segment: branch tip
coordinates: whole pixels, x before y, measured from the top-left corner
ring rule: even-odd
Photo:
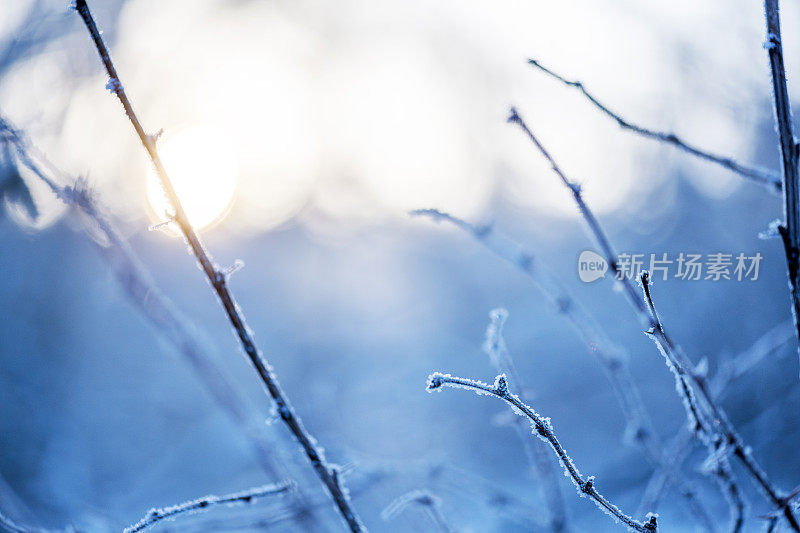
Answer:
[[[428,377],[426,389],[429,392],[439,389],[440,390],[444,382],[445,375],[438,372],[435,372]]]

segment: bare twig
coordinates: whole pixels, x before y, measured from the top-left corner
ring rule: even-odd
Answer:
[[[545,265],[530,252],[490,225],[478,226],[436,209],[421,209],[410,212],[414,216],[426,216],[435,220],[451,223],[471,235],[499,257],[509,262],[532,280],[535,286],[548,300],[558,313],[567,320],[592,356],[596,358],[605,372],[618,399],[627,423],[626,435],[644,451],[647,458],[656,470],[672,468],[672,460],[666,455],[654,429],[639,392],[639,388],[630,372],[628,363],[629,355],[625,349],[613,342],[593,316],[561,284]],[[701,505],[695,490],[678,471],[664,480],[664,484],[674,481],[692,513],[708,531],[714,531],[712,520]]]
[[[800,339],[800,177],[798,173],[798,144],[793,132],[792,115],[784,65],[778,0],[764,0],[767,32],[767,40],[764,47],[768,50],[774,100],[774,108],[781,155],[781,164],[783,180],[784,222],[779,228],[783,242],[787,260],[792,307],[798,339]],[[800,356],[800,344],[797,352]]]
[[[514,417],[514,426],[520,438],[530,463],[534,468],[541,482],[540,491],[547,504],[549,515],[550,530],[557,532],[569,531],[564,499],[557,481],[555,464],[547,457],[546,449],[541,444],[530,439],[529,431],[523,418]],[[503,335],[503,330],[508,314],[505,309],[495,309],[490,312],[491,322],[487,328],[484,349],[498,373],[505,374],[511,386],[520,391],[519,395],[523,401],[527,402],[531,401],[526,393],[528,389],[520,378],[505,342]]]
[[[457,377],[436,372],[429,376],[427,386],[428,392],[440,390],[444,387],[463,388],[481,394],[489,395],[499,398],[511,406],[515,413],[528,419],[536,435],[549,444],[564,468],[566,474],[576,486],[581,496],[588,496],[598,507],[616,520],[621,522],[631,530],[642,532],[655,532],[657,528],[657,515],[650,513],[644,522],[638,521],[627,515],[598,492],[595,486],[594,477],[590,476],[584,479],[570,457],[566,452],[553,431],[550,421],[537,413],[530,407],[520,400],[518,396],[510,392],[506,376],[502,374],[497,376],[493,385],[479,381]]]
[[[772,192],[781,193],[782,183],[779,175],[771,170],[741,164],[732,158],[716,154],[698,147],[685,141],[674,133],[647,128],[629,121],[610,109],[587,90],[582,82],[568,79],[541,64],[538,60],[529,59],[528,63],[551,77],[568,86],[578,89],[590,103],[603,113],[617,122],[619,126],[635,133],[673,146],[693,156],[719,165],[745,178],[765,186]]]
[[[174,211],[174,219],[218,297],[236,333],[247,356],[258,373],[281,418],[300,445],[312,466],[334,501],[342,517],[352,532],[364,531],[364,527],[358,515],[351,505],[336,468],[328,463],[321,448],[305,428],[267,362],[255,344],[251,330],[247,326],[245,318],[228,285],[228,279],[215,263],[190,222],[159,155],[154,138],[146,133],[133,108],[111,59],[110,54],[85,0],[76,0],[75,7],[85,24],[96,47],[109,78],[108,86],[118,98],[156,170],[161,185]]]
[[[454,533],[455,530],[450,527],[441,510],[441,499],[427,490],[414,490],[402,495],[389,504],[381,513],[381,517],[386,521],[390,520],[403,511],[412,505],[420,506],[425,512],[437,531],[441,533]]]
[[[608,237],[594,214],[583,199],[580,186],[569,179],[532,132],[513,107],[508,121],[518,125],[550,164],[552,169],[571,193],[593,237],[603,253],[609,266],[621,283],[622,291],[664,356],[675,376],[679,391],[696,434],[704,433],[709,439],[713,438],[715,431],[705,418],[702,408],[698,406],[692,385],[696,386],[704,402],[711,412],[712,421],[717,427],[725,442],[763,491],[770,503],[783,512],[787,521],[795,531],[800,531],[800,524],[778,490],[772,485],[763,469],[753,457],[711,392],[705,374],[698,372],[668,336],[643,298],[639,297],[633,283],[620,269],[615,252]]]
[[[182,515],[206,511],[214,507],[222,505],[229,505],[250,504],[261,498],[287,492],[295,486],[291,483],[283,483],[272,485],[266,485],[249,489],[236,493],[220,496],[210,495],[166,508],[153,508],[137,523],[125,529],[123,533],[136,533],[144,530],[164,520],[170,520]]]
[[[491,226],[477,226],[444,212],[433,209],[421,209],[410,212],[416,216],[426,216],[438,221],[445,221],[453,224],[471,235],[497,255],[510,263],[530,278],[561,316],[565,317],[587,348],[589,353],[596,358],[606,372],[617,395],[629,426],[626,432],[654,459],[660,455],[660,444],[657,439],[649,416],[644,410],[640,394],[627,365],[628,353],[620,346],[611,340],[597,321],[561,284],[542,262],[536,259],[534,255]]]
[[[414,478],[422,478],[426,484],[441,494],[450,494],[462,501],[468,500],[485,508],[492,514],[514,521],[527,530],[538,530],[547,529],[550,525],[546,517],[546,510],[539,505],[533,504],[513,491],[466,468],[461,468],[445,463],[437,462],[433,464],[426,462],[420,468],[413,468]],[[404,461],[393,467],[406,472],[410,471],[408,461]]]
[[[650,290],[649,272],[643,271],[640,278],[645,301],[653,324],[647,333],[654,341],[676,379],[676,387],[683,400],[687,415],[693,426],[693,432],[701,439],[708,449],[707,472],[714,476],[728,500],[731,517],[731,531],[740,532],[743,525],[744,505],[741,493],[727,459],[727,442],[731,440],[717,431],[713,424],[721,425],[720,419],[726,417],[711,399],[706,401],[714,415],[714,420],[707,420],[690,384],[690,376],[706,383],[705,374],[697,371],[679,352],[666,333],[659,317]]]
[[[69,526],[63,529],[49,529],[18,522],[7,516],[0,510],[0,530],[4,529],[12,533],[79,533],[79,530],[71,526]]]

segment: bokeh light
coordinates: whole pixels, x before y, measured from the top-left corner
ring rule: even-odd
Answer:
[[[196,229],[203,229],[222,219],[227,212],[234,198],[236,179],[235,153],[229,138],[219,130],[206,126],[190,126],[161,141],[159,151],[165,168],[188,217]],[[154,168],[149,172],[147,189],[149,203],[156,220],[163,220],[172,210]]]

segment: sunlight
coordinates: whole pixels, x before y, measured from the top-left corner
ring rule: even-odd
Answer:
[[[215,129],[205,126],[192,126],[181,130],[159,143],[159,152],[165,167],[190,221],[196,229],[206,228],[222,220],[229,210],[234,198],[236,180],[235,153],[229,138]],[[148,172],[147,194],[152,213],[156,221],[161,221],[171,209],[162,189],[154,169]]]

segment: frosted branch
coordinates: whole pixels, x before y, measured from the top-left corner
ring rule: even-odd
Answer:
[[[584,479],[571,458],[566,452],[554,433],[549,419],[541,416],[530,407],[520,400],[518,396],[510,392],[507,377],[503,374],[497,376],[493,385],[478,381],[435,372],[429,376],[427,386],[428,392],[440,390],[444,387],[461,388],[473,391],[480,395],[493,396],[502,400],[512,407],[515,413],[528,419],[536,435],[550,445],[569,478],[573,481],[581,497],[587,496],[601,509],[617,521],[622,523],[632,531],[647,532],[657,532],[657,515],[649,513],[646,521],[640,522],[627,515],[598,492],[595,486],[594,476],[589,476]]]
[[[798,340],[800,337],[800,177],[798,173],[800,169],[798,142],[793,133],[793,120],[784,64],[778,0],[764,0],[767,35],[767,51],[769,59],[776,126],[779,142],[783,183],[784,223],[778,228],[783,241],[787,262],[792,308]],[[800,343],[797,353],[800,357]]]
[[[226,371],[218,363],[195,332],[196,328],[156,284],[141,260],[118,229],[114,221],[84,180],[68,175],[56,167],[32,144],[22,131],[15,128],[0,114],[0,138],[13,148],[20,162],[48,187],[62,202],[86,215],[107,240],[107,246],[96,245],[102,258],[110,264],[120,285],[129,299],[159,333],[174,346],[215,401],[247,438],[263,471],[274,479],[286,478],[285,459],[276,455],[277,444],[261,423],[261,415],[255,412]],[[295,490],[293,495],[300,510],[309,511],[300,490]],[[92,242],[97,244],[88,227],[83,227]],[[307,513],[302,516],[310,520],[312,516]],[[278,455],[285,453],[279,450]]]
[[[707,439],[712,439],[716,432],[710,425],[702,426],[707,422],[697,403],[692,386],[696,387],[711,413],[712,420],[734,454],[764,493],[770,503],[783,512],[788,523],[796,531],[800,531],[800,527],[790,507],[779,492],[769,480],[763,469],[751,455],[749,447],[745,445],[711,392],[705,373],[697,372],[693,365],[666,333],[658,320],[658,316],[647,297],[641,299],[632,281],[622,273],[616,259],[616,254],[607,235],[594,214],[584,200],[579,186],[571,181],[536,137],[516,110],[512,108],[509,121],[519,126],[550,165],[553,171],[570,191],[593,238],[602,251],[611,270],[620,281],[622,290],[641,322],[648,328],[647,333],[655,342],[676,377],[679,392],[698,436],[705,435]]]
[[[719,368],[711,381],[711,388],[715,395],[721,396],[727,393],[730,383],[737,379],[755,367],[777,351],[783,346],[795,338],[794,320],[790,319],[768,330],[747,349],[733,357],[722,360]]]
[[[365,530],[360,519],[350,503],[347,494],[333,468],[328,464],[322,449],[308,432],[297,415],[272,370],[255,343],[252,333],[247,324],[243,313],[228,285],[227,278],[217,266],[190,222],[163,164],[152,136],[147,134],[135,112],[113,63],[106,45],[85,0],[76,0],[75,7],[87,28],[110,80],[114,81],[114,91],[156,170],[161,185],[174,211],[175,220],[195,257],[212,286],[246,354],[259,376],[286,426],[298,442],[311,465],[333,499],[339,512],[352,532],[359,532]]]
[[[528,63],[549,76],[567,86],[579,90],[590,103],[604,114],[613,119],[622,128],[644,137],[650,138],[675,147],[693,156],[719,165],[747,179],[768,187],[773,192],[780,193],[782,186],[781,178],[777,173],[767,169],[744,165],[729,157],[716,154],[698,147],[685,141],[674,133],[643,127],[624,118],[596,98],[580,81],[568,79],[548,68],[535,59],[529,59]]]
[[[495,254],[512,265],[532,280],[534,285],[556,310],[557,314],[564,317],[586,347],[589,354],[596,359],[605,372],[611,384],[627,422],[626,436],[643,450],[646,456],[656,470],[671,469],[672,462],[665,454],[643,402],[637,385],[630,371],[628,363],[630,356],[626,350],[611,340],[591,313],[578,301],[570,293],[535,255],[490,225],[475,225],[437,209],[421,209],[410,212],[411,216],[424,216],[437,221],[450,223],[469,234]],[[665,478],[663,483],[674,482],[685,499],[690,510],[702,524],[708,524],[712,521],[700,503],[695,490],[679,471]]]
[[[514,425],[525,451],[529,461],[541,480],[540,490],[547,504],[547,508],[551,530],[557,532],[567,530],[567,515],[562,494],[557,481],[556,472],[553,462],[548,459],[546,450],[538,443],[529,438],[529,432],[523,418],[514,417]],[[503,334],[503,329],[509,313],[504,309],[495,309],[490,312],[491,322],[487,328],[484,349],[497,372],[506,375],[510,385],[520,391],[520,396],[523,401],[530,402],[530,398],[526,395],[527,388],[519,376],[512,358],[507,348]]]
[[[266,485],[227,495],[219,496],[210,495],[166,508],[153,508],[137,523],[125,529],[123,533],[136,533],[147,529],[164,520],[172,520],[180,516],[207,511],[214,507],[240,505],[253,503],[261,498],[285,493],[294,487],[292,483],[284,483],[273,485]]]

